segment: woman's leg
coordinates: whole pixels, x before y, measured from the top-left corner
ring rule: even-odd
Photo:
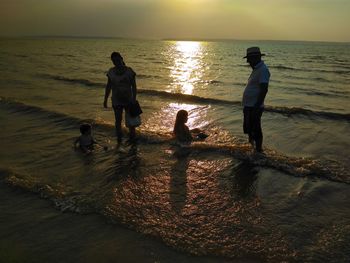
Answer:
[[[117,105],[118,106],[113,106],[115,117],[115,123],[116,133],[118,141],[121,141],[123,136],[122,131],[121,125],[122,121],[123,106]]]
[[[136,136],[136,128],[134,127],[129,127],[129,138],[130,140],[134,140]]]

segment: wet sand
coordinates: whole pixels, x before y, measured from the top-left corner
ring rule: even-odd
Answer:
[[[34,195],[18,189],[14,189],[0,182],[0,207],[1,211],[0,224],[0,263],[19,262],[33,263],[78,262],[86,263],[123,262],[184,262],[195,263],[200,262],[209,263],[220,262],[249,263],[254,261],[229,259],[214,257],[200,257],[178,252],[166,246],[161,242],[145,235],[108,222],[100,216],[95,214],[83,215],[67,212],[62,212],[53,208],[50,201],[41,199]]]

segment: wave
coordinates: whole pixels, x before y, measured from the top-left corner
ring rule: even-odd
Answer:
[[[61,53],[55,53],[57,54],[53,54],[50,56],[57,57],[65,57],[68,58],[66,57],[71,58],[75,58],[76,56],[71,54]]]
[[[91,87],[91,86],[100,87],[105,87],[105,83],[99,83],[91,81],[86,79],[74,78],[70,78],[56,75],[44,74],[38,74],[39,77],[42,77],[54,80],[67,82],[69,83],[73,83],[85,85]],[[141,79],[165,79],[162,77],[157,75],[139,74],[136,76]],[[226,83],[225,82],[218,80],[205,80],[200,83],[206,84],[210,84],[215,85]],[[237,82],[232,84],[236,85],[245,85],[244,83],[240,83]]]
[[[25,104],[14,99],[8,98],[0,97],[0,106],[5,108],[10,111],[16,113],[30,114],[34,114],[36,117],[40,116],[46,121],[55,123],[55,124],[70,128],[77,129],[81,123],[89,123],[93,125],[94,129],[100,130],[109,134],[114,134],[115,130],[114,124],[106,122],[100,119],[84,119],[58,112],[45,109],[37,106]],[[170,133],[167,137],[165,133],[164,135],[160,136],[160,134],[156,132],[149,132],[146,134],[140,135],[140,141],[149,143],[154,144],[162,143],[170,139]],[[124,132],[127,133],[126,129]]]
[[[346,75],[350,74],[350,70],[315,70],[315,71],[323,73],[332,73],[342,75]]]
[[[91,119],[83,119],[62,113],[54,111],[52,111],[36,106],[25,104],[21,102],[15,101],[17,100],[1,97],[0,98],[0,106],[7,108],[11,112],[27,114],[33,114],[36,116],[42,116],[45,120],[53,122],[57,124],[76,129],[80,124],[85,122],[93,124],[97,128],[99,127],[111,131],[113,130],[113,126],[107,124],[99,120]]]
[[[295,94],[295,92],[301,93],[314,96],[315,95],[330,98],[328,97],[340,98],[349,97],[350,93],[346,91],[340,91],[335,88],[331,86],[328,87],[328,90],[322,91],[316,89],[311,87],[306,86],[311,84],[310,83],[306,83],[302,84],[294,82],[282,80],[273,80],[274,87],[276,87],[284,90],[291,94]],[[307,80],[307,78],[297,78],[299,79],[303,79]]]
[[[153,79],[160,78],[160,76],[154,75],[140,74],[138,74],[137,77],[141,79]]]
[[[270,65],[267,67],[276,69],[280,70],[284,70],[299,71],[304,71],[304,70],[300,68],[301,69],[286,66],[280,65],[275,65],[277,66],[271,65]]]
[[[102,175],[90,190],[85,190],[81,184],[72,186],[69,182],[42,181],[29,174],[22,173],[15,169],[0,168],[0,179],[10,187],[33,193],[50,201],[57,209],[82,214],[98,214],[107,219],[108,223],[121,224],[144,234],[152,236],[177,249],[198,255],[212,255],[236,258],[250,258],[254,255],[254,261],[268,262],[295,261],[298,255],[298,262],[301,257],[287,246],[291,242],[283,237],[278,230],[272,228],[265,222],[271,220],[271,216],[265,216],[261,211],[261,199],[254,195],[255,191],[253,186],[248,190],[249,184],[254,185],[257,172],[247,165],[225,165],[234,172],[230,174],[222,173],[221,169],[209,174],[205,174],[207,167],[201,167],[202,172],[192,170],[187,181],[181,177],[181,167],[175,167],[180,174],[176,177],[173,173],[169,181],[169,176],[145,174],[136,178],[126,178],[117,182],[112,180],[108,185],[104,184],[105,179]],[[249,178],[241,183],[240,177]],[[276,247],[276,239],[280,240]],[[312,215],[305,220],[311,219]]]
[[[332,181],[350,184],[350,172],[345,167],[334,161],[317,160],[309,158],[287,156],[270,149],[266,149],[263,155],[255,155],[251,153],[250,145],[242,144],[230,144],[232,145],[216,144],[198,143],[191,146],[193,149],[203,151],[213,151],[228,154],[239,160],[244,161],[256,166],[275,169],[288,174],[299,177],[315,177],[324,178]]]
[[[13,56],[15,56],[16,57],[23,58],[27,58],[30,56],[22,54],[18,54]]]
[[[86,79],[74,78],[70,78],[56,75],[44,74],[38,74],[39,77],[47,78],[49,79],[66,82],[74,84],[80,84],[91,87],[103,87],[106,85],[102,83],[97,83]]]
[[[318,55],[313,56],[307,57],[310,59],[314,61],[317,60],[326,60],[326,57],[324,56]]]
[[[312,78],[312,80],[320,82],[328,82],[329,83],[333,81],[320,77],[314,77],[316,78]]]
[[[350,121],[350,114],[345,114],[332,112],[320,111],[316,111],[303,108],[295,107],[290,107],[270,106],[265,106],[265,110],[268,111],[276,113],[280,113],[288,116],[297,115],[302,115],[310,117],[315,117],[328,119],[335,120],[341,120]]]
[[[203,103],[209,104],[230,105],[234,105],[238,106],[242,105],[240,101],[231,101],[219,99],[202,97],[194,95],[191,95],[179,93],[172,93],[164,91],[154,90],[144,89],[140,89],[139,88],[138,93],[153,96],[158,96],[163,98],[167,98],[175,100],[179,100],[182,102]]]
[[[289,116],[298,115],[303,115],[311,118],[313,117],[329,119],[336,120],[341,120],[350,121],[350,114],[337,113],[333,112],[319,111],[311,110],[298,107],[291,107],[271,106],[265,105],[265,111],[267,112],[278,113]],[[176,93],[171,93],[163,91],[151,90],[140,89],[138,92],[141,94],[145,94],[150,95],[177,100],[181,100],[181,102],[203,103],[223,105],[237,106],[241,107],[241,101],[233,101],[218,99],[210,98],[206,98],[198,96]],[[323,93],[319,95],[324,95]]]
[[[192,144],[190,147],[192,150],[209,152],[214,151],[230,155],[237,159],[248,162],[261,167],[269,167],[290,174],[298,176],[308,176],[312,175],[321,177],[336,181],[350,183],[350,172],[346,170],[341,166],[334,163],[326,163],[312,159],[289,157],[272,150],[267,150],[265,155],[261,158],[256,158],[252,156],[250,146],[244,143],[236,143],[232,142],[226,143],[219,143],[214,141],[213,143],[205,142]],[[7,107],[8,110],[27,114],[33,114],[42,116],[48,122],[52,122],[58,125],[68,127],[74,129],[82,123],[87,122],[93,125],[94,129],[101,130],[103,133],[114,134],[114,125],[100,120],[88,119],[83,119],[65,114],[47,110],[36,106],[33,106],[7,99],[0,98],[0,105]],[[171,135],[167,133],[160,133],[145,131],[143,130],[139,137],[140,143],[151,144],[155,144],[172,143]]]
[[[256,195],[257,167],[276,167],[297,176],[317,176],[328,171],[312,160],[299,158],[286,158],[273,152],[268,152],[266,157],[249,156],[245,148],[239,145],[227,146],[201,144],[192,146],[193,151],[205,152],[214,151],[245,159],[244,163],[231,162],[224,158],[206,163],[206,159],[196,162],[195,156],[188,165],[185,161],[174,158],[168,162],[175,161],[175,165],[170,167],[163,163],[146,171],[146,164],[141,163],[129,169],[141,172],[121,179],[107,180],[106,175],[100,170],[92,184],[88,188],[83,182],[89,182],[85,175],[75,185],[69,178],[75,177],[65,175],[61,178],[38,178],[33,174],[24,173],[18,169],[0,167],[0,180],[11,187],[33,193],[48,200],[58,209],[81,214],[98,214],[106,218],[107,222],[119,224],[159,239],[171,247],[199,255],[214,255],[239,258],[251,257],[252,253],[255,259],[265,262],[295,261],[298,254],[293,253],[289,256],[284,242],[290,243],[277,230],[270,227],[266,222],[271,220],[271,216],[265,216],[266,208],[261,212],[261,202],[264,206],[264,196]],[[281,196],[292,194],[289,198],[295,203],[295,192],[282,192]],[[128,156],[124,156],[117,161],[122,162]],[[278,237],[279,241],[277,247],[273,245]],[[311,214],[303,222],[313,218]],[[290,210],[289,202],[284,207]],[[117,171],[118,178],[123,177]]]
[[[282,70],[292,71],[311,72],[326,73],[330,73],[342,75],[346,75],[350,74],[350,71],[348,70],[332,70],[320,69],[314,68],[316,69],[308,68],[309,69],[302,68],[298,68],[286,66],[280,65],[269,65],[269,68],[273,69]]]
[[[64,184],[46,183],[30,179],[25,175],[13,170],[0,168],[0,175],[4,183],[13,188],[36,194],[52,202],[55,207],[63,211],[69,211],[80,214],[98,214],[106,218],[108,223],[121,224],[144,234],[152,236],[162,241],[175,249],[198,255],[222,256],[236,258],[253,258],[265,262],[289,261],[288,259],[295,259],[295,254],[287,250],[287,242],[278,231],[273,230],[267,231],[257,231],[266,226],[259,217],[259,203],[256,199],[241,201],[233,200],[232,194],[224,192],[219,188],[212,189],[215,185],[213,176],[199,178],[198,183],[202,184],[205,180],[210,183],[209,192],[201,195],[195,194],[200,200],[192,200],[193,204],[186,205],[182,210],[182,206],[186,198],[183,188],[174,182],[169,186],[169,182],[162,177],[155,181],[153,176],[146,176],[144,180],[135,180],[127,177],[123,182],[119,182],[116,187],[109,187],[102,193],[100,187],[96,184],[94,191],[88,194],[71,191]],[[274,241],[277,237],[279,241],[277,246]],[[215,190],[217,195],[211,194]],[[201,208],[195,207],[199,203]],[[200,227],[203,223],[206,227]],[[221,238],[224,232],[225,238]],[[259,242],[259,246],[255,245]]]
[[[288,181],[289,176],[333,181],[350,185],[350,172],[335,162],[287,156],[270,149],[265,149],[265,155],[256,155],[251,152],[251,146],[244,143],[235,143],[227,144],[198,142],[186,147],[174,146],[168,137],[160,135],[158,140],[150,141],[142,139],[136,147],[124,148],[125,152],[95,152],[90,156],[81,156],[84,160],[93,157],[93,163],[79,162],[68,165],[53,177],[48,168],[56,169],[55,163],[45,162],[43,170],[37,165],[24,164],[14,168],[0,166],[0,180],[13,188],[30,192],[48,200],[58,209],[81,214],[98,214],[104,217],[110,222],[122,225],[164,241],[169,246],[195,254],[237,257],[237,252],[241,257],[246,254],[251,255],[252,251],[264,261],[267,256],[274,262],[284,261],[287,250],[283,249],[277,253],[273,244],[279,234],[265,225],[266,219],[271,219],[260,212],[260,199],[255,197],[255,178],[261,167],[282,172],[268,174]],[[13,110],[46,118],[39,123],[44,126],[49,121],[56,122],[57,126],[86,121],[75,117],[8,100],[0,100],[0,106],[4,105]],[[112,125],[105,124],[98,127],[108,130],[114,129]],[[180,154],[190,152],[189,158],[182,158],[175,153]],[[240,182],[240,177],[248,178],[252,183]],[[56,160],[67,153],[63,151],[55,156]],[[270,258],[280,254],[284,256],[275,260]],[[150,137],[148,133],[143,133],[142,138]],[[264,227],[270,231],[259,231]],[[88,170],[94,175],[89,177]],[[155,142],[161,145],[151,145]],[[247,190],[243,195],[242,189]],[[225,239],[221,238],[224,232]],[[295,260],[295,255],[290,258]],[[262,245],[256,246],[257,242]]]
[[[62,211],[66,211],[75,212],[81,214],[85,214],[96,213],[96,206],[91,200],[88,196],[79,195],[75,194],[67,194],[66,189],[59,189],[57,186],[53,187],[48,184],[44,184],[32,178],[28,179],[28,174],[20,173],[13,169],[4,168],[0,168],[0,180],[5,182],[9,186],[37,194],[42,198],[52,201],[55,206]]]
[[[216,85],[225,83],[223,81],[215,80],[206,80],[202,82],[206,84],[211,84]]]
[[[225,105],[241,107],[241,101],[232,101],[220,99],[213,98],[209,98],[193,95],[184,94],[180,93],[172,93],[164,91],[148,89],[138,89],[138,94],[144,94],[150,96],[156,96],[169,99],[175,100],[179,100],[182,102],[186,102],[206,104],[215,104],[225,106]],[[268,112],[278,113],[290,116],[295,115],[302,115],[310,117],[324,118],[328,119],[337,120],[341,120],[350,121],[350,113],[339,113],[322,111],[318,111],[295,107],[266,106],[265,107],[265,111]],[[105,86],[105,84],[93,82],[89,80],[83,79],[77,79],[69,78],[58,76],[45,74],[41,74],[40,76],[70,83],[86,85],[86,86],[91,87],[101,88]],[[319,96],[329,96],[329,94],[317,91]],[[310,95],[315,95],[315,92],[309,92]]]

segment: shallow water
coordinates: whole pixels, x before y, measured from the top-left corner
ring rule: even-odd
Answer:
[[[1,183],[0,188],[0,207],[2,212],[0,228],[0,262],[31,262],[35,263],[46,262],[80,262],[84,263],[105,262],[186,262],[190,263],[203,262],[233,262],[226,258],[202,257],[179,253],[165,246],[159,241],[115,224],[111,224],[99,216],[91,214],[90,216],[62,212],[52,209],[52,203],[37,198],[37,197],[17,189],[11,189]],[[254,261],[238,260],[234,262],[254,263]]]
[[[242,110],[239,102],[249,70],[240,58],[249,42],[181,42],[118,40],[23,39],[19,40],[1,40],[1,61],[0,96],[1,180],[12,188],[25,190],[51,200],[55,208],[80,214],[100,237],[92,246],[107,246],[107,253],[114,255],[112,242],[121,242],[125,238],[140,239],[133,231],[118,240],[106,233],[110,223],[126,227],[155,238],[174,250],[167,250],[170,258],[164,258],[162,245],[152,247],[162,262],[189,260],[182,252],[221,260],[313,262],[346,262],[350,260],[348,245],[350,233],[349,188],[349,154],[350,110],[347,102],[350,91],[346,84],[348,77],[346,65],[349,60],[348,46],[344,44],[261,42],[260,46],[271,54],[264,59],[270,67],[272,79],[263,117],[265,156],[255,155],[242,134]],[[114,135],[112,110],[102,108],[104,73],[109,66],[108,55],[113,49],[122,51],[127,62],[138,73],[139,99],[143,107],[143,125],[138,129],[139,143],[117,145]],[[187,148],[179,148],[171,143],[170,134],[176,113],[180,108],[190,111],[189,126],[203,128],[209,135],[205,142],[197,143]],[[79,124],[87,121],[93,123],[94,136],[107,150],[97,146],[92,155],[86,156],[72,148],[72,144],[79,131]],[[13,218],[13,228],[23,232],[27,231],[22,220]],[[47,210],[36,210],[34,204],[24,215],[54,213]],[[107,224],[95,223],[90,214],[97,214],[107,220]],[[63,222],[58,218],[51,227],[56,231],[61,231]],[[18,234],[7,232],[12,242],[22,241]],[[38,251],[45,251],[47,247],[40,237]],[[125,256],[124,260],[132,262],[135,258]],[[74,239],[77,243],[84,241],[82,237]],[[74,235],[76,231],[72,230],[64,235]],[[76,255],[74,251],[67,251],[68,255]],[[326,55],[318,58],[319,51]],[[56,252],[43,257],[51,258]],[[12,195],[13,201],[21,197]],[[99,254],[91,251],[92,257]]]

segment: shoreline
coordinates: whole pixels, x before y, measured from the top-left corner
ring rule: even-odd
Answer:
[[[25,262],[29,263],[52,262],[112,262],[167,262],[185,262],[194,263],[205,262],[210,263],[218,262],[253,263],[253,261],[246,261],[213,257],[200,257],[176,251],[163,244],[161,241],[118,225],[109,223],[99,215],[94,214],[82,215],[69,212],[62,212],[53,207],[48,200],[41,199],[36,195],[20,189],[15,189],[1,182],[0,187],[1,191],[0,206],[2,212],[0,231],[0,262]]]

